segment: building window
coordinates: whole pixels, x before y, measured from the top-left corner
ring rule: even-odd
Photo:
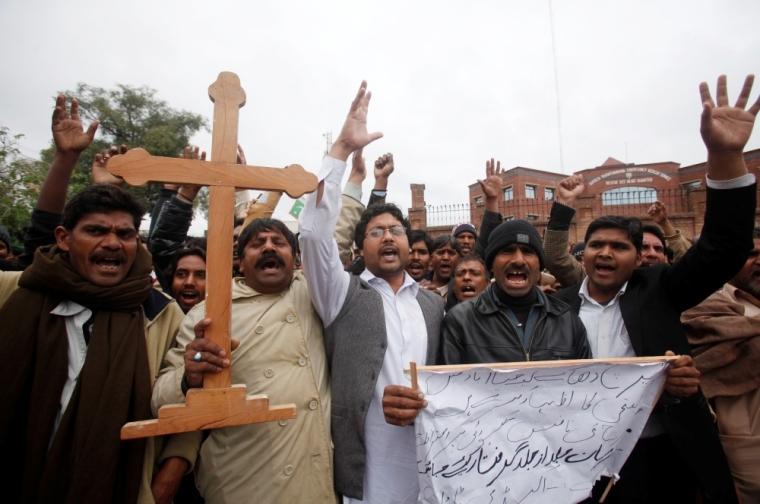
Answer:
[[[509,201],[513,200],[513,186],[510,186],[503,189],[503,200],[505,201]]]
[[[700,188],[702,185],[701,179],[696,181],[693,181],[682,184],[682,187],[687,190],[695,189]]]
[[[540,215],[532,214],[527,214],[526,216],[526,220],[530,221],[534,221],[538,220],[539,216]]]
[[[609,190],[602,193],[602,202],[604,206],[636,204],[654,203],[657,199],[657,191],[652,188],[631,186],[633,187],[622,187]]]
[[[525,186],[525,190],[526,198],[529,199],[535,199],[536,197],[536,186],[531,185],[527,185]]]
[[[514,220],[514,216],[510,215],[503,218],[503,222]]]
[[[483,202],[483,196],[478,196],[474,198],[474,203],[477,204],[482,204]]]
[[[547,200],[554,200],[555,193],[555,189],[553,188],[546,187],[544,190],[544,199]]]

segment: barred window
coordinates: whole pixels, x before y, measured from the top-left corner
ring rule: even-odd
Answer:
[[[602,202],[604,206],[620,205],[650,203],[654,203],[657,199],[657,191],[653,188],[632,186],[630,187],[621,187],[609,190],[602,193]]]

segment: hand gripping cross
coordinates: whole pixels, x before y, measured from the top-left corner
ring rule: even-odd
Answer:
[[[152,156],[142,149],[132,149],[126,154],[113,157],[108,163],[108,170],[133,185],[142,185],[149,182],[199,185],[210,186],[208,230],[210,238],[207,252],[206,317],[213,320],[204,335],[230,354],[231,295],[232,267],[231,245],[233,241],[234,195],[236,188],[284,191],[294,199],[317,188],[317,178],[299,165],[291,165],[283,169],[236,165],[237,130],[239,110],[245,103],[245,93],[236,74],[223,71],[209,88],[209,96],[214,104],[214,120],[212,140],[212,157],[210,162]],[[186,404],[166,405],[159,410],[158,419],[128,423],[122,428],[121,439],[128,439],[296,418],[296,407],[292,404],[269,407],[268,397],[264,395],[247,396],[245,385],[231,385],[231,366],[218,373],[204,375],[203,389],[190,389],[186,396]]]

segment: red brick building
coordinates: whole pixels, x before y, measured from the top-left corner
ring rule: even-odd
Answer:
[[[578,211],[571,227],[571,241],[581,240],[588,225],[599,216],[611,214],[636,216],[647,222],[651,222],[645,211],[658,199],[667,205],[668,214],[675,227],[690,238],[702,228],[704,213],[706,162],[681,168],[679,163],[663,162],[637,165],[624,163],[609,157],[602,165],[576,172],[583,175],[586,189],[577,206]],[[503,218],[528,219],[541,231],[546,227],[558,184],[566,175],[524,167],[515,167],[505,172],[499,208]],[[484,209],[483,195],[478,182],[469,186],[469,202],[465,205],[451,205],[440,207],[426,207],[424,201],[424,185],[412,183],[412,206],[409,210],[409,216],[413,229],[425,228],[434,236],[451,231],[454,224],[470,220],[479,229]],[[760,149],[745,152],[745,160],[750,172],[760,177]]]

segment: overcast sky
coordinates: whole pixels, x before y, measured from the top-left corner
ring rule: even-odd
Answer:
[[[674,161],[686,166],[706,159],[699,133],[699,82],[708,81],[713,90],[718,74],[728,74],[730,100],[734,102],[746,74],[760,70],[760,1],[730,1],[459,1],[216,1],[1,0],[0,5],[0,124],[24,135],[21,152],[34,158],[48,144],[50,119],[56,93],[81,83],[108,88],[121,84],[150,86],[170,105],[212,118],[213,108],[206,91],[221,70],[238,73],[248,100],[240,115],[239,138],[250,164],[274,167],[297,163],[316,173],[325,147],[323,132],[337,134],[361,79],[367,79],[373,95],[368,128],[386,135],[364,151],[369,165],[384,152],[393,152],[397,167],[389,185],[389,199],[406,209],[411,205],[409,183],[426,183],[426,202],[433,205],[467,203],[467,186],[483,176],[485,159],[495,157],[507,168],[521,166],[568,173],[600,165],[608,156],[634,163]],[[203,131],[192,140],[210,152],[211,134]],[[283,198],[276,216],[286,217],[292,202]],[[760,137],[756,132],[746,149],[760,148]],[[371,174],[363,187],[366,195],[372,187]]]

